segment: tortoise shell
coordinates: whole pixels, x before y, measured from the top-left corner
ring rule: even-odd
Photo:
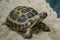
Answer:
[[[12,28],[19,31],[19,30],[28,28],[29,24],[31,24],[34,20],[34,18],[32,18],[38,14],[38,12],[36,10],[30,7],[23,6],[19,6],[15,8],[14,8],[9,14],[7,18],[7,24]],[[29,22],[31,23],[28,23]]]
[[[42,14],[38,14],[38,12],[34,9],[30,7],[26,7],[26,6],[19,6],[13,9],[9,14],[6,20],[6,23],[12,29],[18,31],[22,30],[22,31],[26,31],[28,28],[33,28],[33,25],[34,25],[39,22],[39,19],[41,21],[41,19],[43,19],[46,18],[47,15],[44,16],[44,14],[42,15]],[[37,20],[38,22],[35,22]],[[33,24],[33,25],[32,24]]]

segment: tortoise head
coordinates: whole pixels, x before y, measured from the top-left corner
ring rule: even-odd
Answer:
[[[41,20],[42,20],[46,18],[47,17],[47,13],[45,12],[43,12],[39,14],[40,21]]]

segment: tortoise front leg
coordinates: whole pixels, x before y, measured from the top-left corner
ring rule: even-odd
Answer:
[[[32,27],[34,27],[34,26],[37,22],[39,20],[37,20],[33,23],[32,23],[30,27],[29,27],[24,35],[25,38],[31,38],[32,36]]]
[[[32,30],[30,29],[28,29],[24,35],[23,34],[24,38],[28,39],[32,38]]]
[[[37,34],[42,31],[50,32],[50,28],[45,24],[42,22],[37,23],[35,26],[34,24],[34,28],[32,30],[33,33],[36,34]]]
[[[47,25],[42,22],[40,22],[36,25],[34,26],[37,26],[40,30],[41,28],[44,32],[45,31],[49,32],[50,30],[50,29]]]

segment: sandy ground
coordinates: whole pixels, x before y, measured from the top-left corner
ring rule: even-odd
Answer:
[[[0,0],[0,40],[60,40],[60,26],[59,28],[60,24],[60,19],[57,19],[57,15],[56,12],[54,12],[52,8],[51,9],[48,3],[47,4],[45,0]],[[33,38],[31,39],[23,39],[23,37],[20,37],[22,36],[17,33],[11,30],[9,30],[9,29],[6,25],[2,26],[1,25],[5,20],[8,15],[10,11],[16,7],[19,6],[26,6],[31,7],[37,10],[39,14],[40,13],[43,12],[43,11],[48,13],[48,17],[43,21],[51,30],[50,32],[42,32],[37,35],[35,34],[33,34]]]

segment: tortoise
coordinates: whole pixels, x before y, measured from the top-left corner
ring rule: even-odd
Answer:
[[[40,26],[42,23],[42,25],[44,24],[40,21],[43,21],[47,16],[47,12],[43,12],[39,13],[34,9],[30,7],[24,6],[19,6],[17,7],[12,10],[11,11],[6,19],[7,20],[3,23],[6,25],[11,29],[12,29],[18,32],[24,32],[23,37],[26,38],[31,38],[32,36],[32,30],[35,28],[39,27],[42,29],[47,30],[49,30],[49,29],[50,28],[46,27],[41,26],[41,28]],[[47,28],[47,29],[46,29],[46,28]]]

